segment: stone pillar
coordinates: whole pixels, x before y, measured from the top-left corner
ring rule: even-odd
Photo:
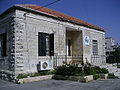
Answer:
[[[14,25],[15,25],[14,21],[14,17],[12,17],[11,21],[10,30],[8,32],[8,36],[9,36],[8,40],[7,44],[8,43],[9,47],[8,54],[9,62],[9,66],[10,72],[11,70],[14,74],[15,70],[15,29]]]
[[[24,70],[24,44],[23,46],[24,42],[24,38],[25,34],[24,36],[25,23],[25,19],[24,18],[20,18],[16,17],[15,20],[15,75],[17,76],[19,74],[24,72],[23,68]]]

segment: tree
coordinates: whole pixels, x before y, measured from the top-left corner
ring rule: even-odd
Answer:
[[[116,48],[114,54],[114,60],[117,62],[115,63],[120,63],[120,46]]]
[[[118,46],[114,48],[116,50],[114,52],[110,53],[110,54],[107,58],[107,63],[120,63],[120,46]]]

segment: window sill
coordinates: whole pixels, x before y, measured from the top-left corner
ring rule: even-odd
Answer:
[[[41,59],[50,59],[54,57],[52,56],[38,56],[39,61]]]

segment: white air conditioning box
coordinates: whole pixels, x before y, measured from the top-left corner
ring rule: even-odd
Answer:
[[[40,70],[49,70],[53,69],[53,60],[47,60],[43,61],[40,61],[39,65],[40,63],[39,67],[40,65]]]

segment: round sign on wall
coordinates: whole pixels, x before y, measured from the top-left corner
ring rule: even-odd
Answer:
[[[89,36],[85,36],[84,41],[85,45],[90,45],[90,40]]]

